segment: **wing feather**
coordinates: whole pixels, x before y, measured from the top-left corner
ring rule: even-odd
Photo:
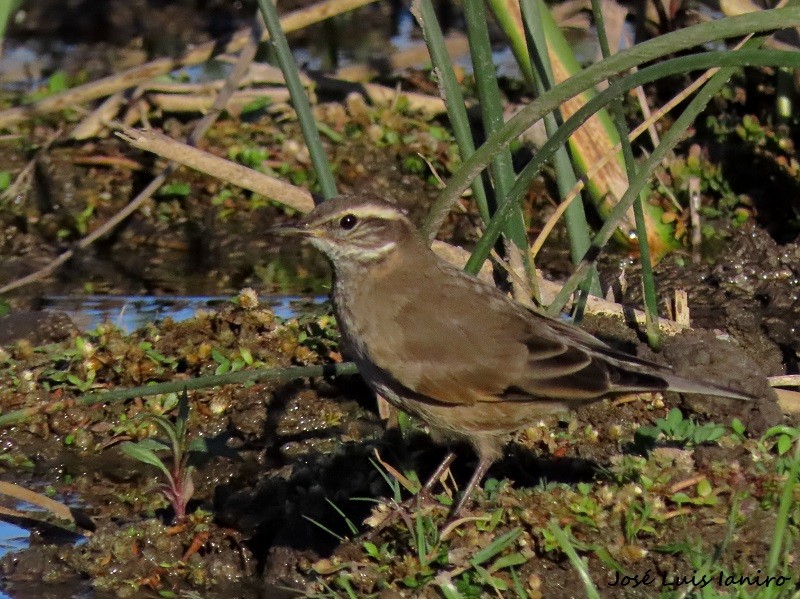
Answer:
[[[618,351],[577,327],[527,310],[491,286],[480,283],[445,263],[437,263],[437,269],[409,268],[405,276],[394,272],[391,282],[395,290],[400,282],[404,293],[374,317],[375,330],[380,331],[381,343],[372,344],[369,350],[371,360],[407,389],[434,402],[456,405],[507,400],[531,401],[536,399],[593,400],[612,390],[663,388],[664,384],[657,374],[668,369]],[[436,273],[430,280],[420,280],[421,272]],[[437,289],[437,302],[430,302],[430,288]],[[450,307],[452,314],[442,314],[443,307]],[[652,371],[648,374],[636,374],[637,369]],[[414,323],[432,323],[427,328]]]

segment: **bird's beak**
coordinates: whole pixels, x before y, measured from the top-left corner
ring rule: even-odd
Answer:
[[[266,230],[266,234],[274,236],[289,236],[314,237],[318,235],[319,231],[303,224],[297,225],[291,224],[293,225],[282,225],[269,228]]]

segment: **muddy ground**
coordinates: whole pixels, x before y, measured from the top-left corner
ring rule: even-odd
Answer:
[[[429,517],[432,525],[443,526],[452,485],[465,483],[473,457],[464,449],[444,493],[422,503],[371,540],[376,550],[368,553],[363,541],[338,540],[368,530],[387,513],[367,500],[391,501],[392,493],[377,463],[378,456],[407,476],[423,479],[442,455],[418,427],[385,429],[370,394],[356,377],[234,386],[191,392],[190,436],[211,438],[221,454],[201,459],[194,477],[196,489],[186,522],[173,523],[174,513],[156,488],[157,472],[121,454],[119,444],[157,433],[143,413],[174,415],[175,394],[57,410],[35,416],[3,431],[5,479],[43,488],[78,507],[94,528],[82,542],[58,529],[39,525],[29,550],[6,556],[0,564],[10,596],[63,596],[64,588],[92,588],[102,596],[149,596],[147,592],[199,590],[205,596],[275,596],[293,589],[303,592],[353,588],[358,596],[440,596],[434,573],[464,570],[458,586],[480,594],[492,588],[470,569],[469,557],[504,534],[520,529],[509,554],[524,556],[513,570],[530,596],[583,596],[581,582],[545,531],[552,518],[568,528],[604,597],[652,596],[613,585],[615,568],[628,573],[689,574],[718,547],[725,546],[714,571],[737,572],[761,561],[773,542],[776,503],[783,485],[776,448],[761,436],[774,425],[798,426],[795,418],[782,415],[764,377],[785,372],[782,348],[765,327],[756,344],[747,331],[733,331],[731,342],[705,330],[669,338],[659,359],[672,363],[681,373],[744,389],[763,398],[755,404],[674,396],[608,400],[580,411],[553,417],[519,434],[467,511],[467,516],[495,516],[491,525],[468,522],[439,545],[428,565],[418,560],[414,533],[434,534],[411,523]],[[78,331],[56,315],[34,334],[21,325],[16,339],[4,339],[3,412],[30,406],[47,406],[81,394],[77,385],[94,371],[92,389],[126,388],[150,381],[194,377],[219,370],[221,359],[251,355],[251,367],[322,363],[340,359],[330,318],[323,314],[288,322],[278,322],[267,309],[234,305],[180,323],[162,322],[128,336],[107,324],[90,333]],[[713,443],[661,439],[649,446],[636,432],[678,406],[701,426],[721,425],[725,433]],[[627,350],[654,357],[620,321],[587,316],[586,327]],[[752,243],[755,232],[738,234],[731,249]],[[717,310],[716,328],[725,324],[725,310]],[[60,371],[76,375],[74,380],[59,383]],[[501,567],[496,575],[510,584],[509,572]]]
[[[356,375],[230,385],[189,392],[188,438],[208,438],[209,453],[196,456],[193,495],[182,522],[159,489],[159,471],[122,453],[122,444],[164,434],[145,414],[176,420],[179,392],[79,405],[73,400],[91,393],[246,369],[341,363],[335,325],[326,306],[288,322],[278,319],[242,288],[264,292],[321,293],[329,287],[328,265],[310,249],[276,245],[261,234],[266,227],[293,217],[276,204],[183,168],[168,191],[153,198],[121,227],[43,280],[6,297],[13,310],[0,321],[0,417],[27,408],[32,415],[0,430],[2,478],[54,496],[78,510],[83,528],[52,520],[32,524],[31,548],[0,559],[3,590],[12,597],[117,596],[275,597],[308,594],[322,596],[441,597],[454,588],[463,596],[585,597],[587,592],[552,524],[561,528],[603,597],[647,597],[683,589],[681,578],[719,577],[721,590],[798,590],[796,542],[779,555],[777,573],[791,580],[761,584],[776,537],[779,503],[790,493],[789,535],[798,538],[800,487],[787,484],[791,445],[800,435],[797,415],[783,413],[765,377],[797,373],[800,348],[800,237],[795,148],[797,124],[736,128],[743,114],[761,115],[768,100],[754,100],[768,75],[738,81],[708,110],[719,126],[701,125],[664,170],[659,181],[680,196],[687,168],[702,178],[706,226],[703,259],[693,264],[687,244],[656,266],[659,291],[666,299],[675,290],[687,290],[694,330],[668,339],[657,355],[620,321],[587,314],[583,326],[624,350],[673,365],[679,373],[747,391],[761,398],[753,404],[670,394],[605,400],[578,412],[553,416],[517,435],[456,528],[444,529],[448,503],[469,475],[475,457],[462,448],[452,474],[432,498],[413,500],[398,519],[364,539],[369,532],[434,469],[444,450],[431,444],[419,422],[382,422],[371,394]],[[115,137],[79,143],[58,140],[42,151],[57,129],[79,118],[69,113],[22,124],[1,142],[0,171],[18,172],[31,163],[30,180],[0,206],[0,284],[43,266],[126,204],[159,168],[160,161],[131,149]],[[392,198],[421,220],[437,191],[436,181],[417,157],[420,152],[445,178],[458,164],[453,142],[442,123],[398,110],[322,96],[316,117],[342,136],[324,139],[341,192],[372,192]],[[231,303],[178,324],[168,319],[126,335],[110,323],[83,331],[63,315],[34,311],[43,295],[124,294],[229,294]],[[265,168],[313,190],[315,183],[294,119],[224,117],[202,143],[205,149]],[[627,250],[615,247],[602,262],[602,280],[617,283],[624,269],[627,288],[616,298],[638,306],[640,282]],[[542,178],[526,198],[533,237],[555,207],[552,181]],[[561,229],[536,262],[550,278],[563,279],[570,267]],[[440,237],[467,246],[475,240],[475,213],[451,216]],[[164,114],[155,122],[167,132],[184,136],[193,119]],[[736,171],[755,162],[770,174],[760,186]],[[653,188],[652,201],[668,204],[663,188]]]

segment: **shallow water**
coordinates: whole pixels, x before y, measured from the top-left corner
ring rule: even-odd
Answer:
[[[101,296],[50,296],[42,299],[40,305],[42,309],[64,312],[82,329],[91,330],[104,322],[110,322],[127,332],[131,332],[148,324],[166,318],[181,321],[193,317],[198,310],[213,310],[231,301],[231,296]],[[324,296],[303,297],[299,296],[269,295],[259,297],[259,301],[271,308],[278,317],[288,319],[312,309],[328,299]]]

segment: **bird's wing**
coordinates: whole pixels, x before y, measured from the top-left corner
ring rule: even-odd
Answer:
[[[434,401],[452,404],[469,404],[480,401],[548,399],[569,400],[594,399],[611,390],[621,377],[605,358],[603,352],[626,357],[578,328],[527,311],[491,286],[480,284],[449,265],[442,265],[438,278],[430,282],[437,290],[437,301],[431,304],[430,293],[415,293],[415,289],[431,289],[427,282],[416,280],[403,287],[406,291],[381,318],[382,341],[370,348],[371,359],[406,388]],[[431,323],[429,327],[414,326],[420,322]],[[454,313],[442,312],[449,305]]]
[[[447,404],[471,404],[476,402],[550,400],[577,402],[596,400],[607,393],[671,390],[747,399],[752,399],[741,392],[677,376],[670,368],[615,349],[578,327],[524,308],[491,286],[480,283],[448,264],[440,262],[437,269],[413,269],[405,281],[394,279],[395,290],[399,282],[405,291],[375,322],[382,342],[369,349],[375,364],[396,379],[401,385],[425,398]],[[431,302],[431,294],[414,291],[437,289],[436,301]],[[428,272],[432,280],[419,281],[422,272]],[[413,323],[430,323],[427,328]]]

